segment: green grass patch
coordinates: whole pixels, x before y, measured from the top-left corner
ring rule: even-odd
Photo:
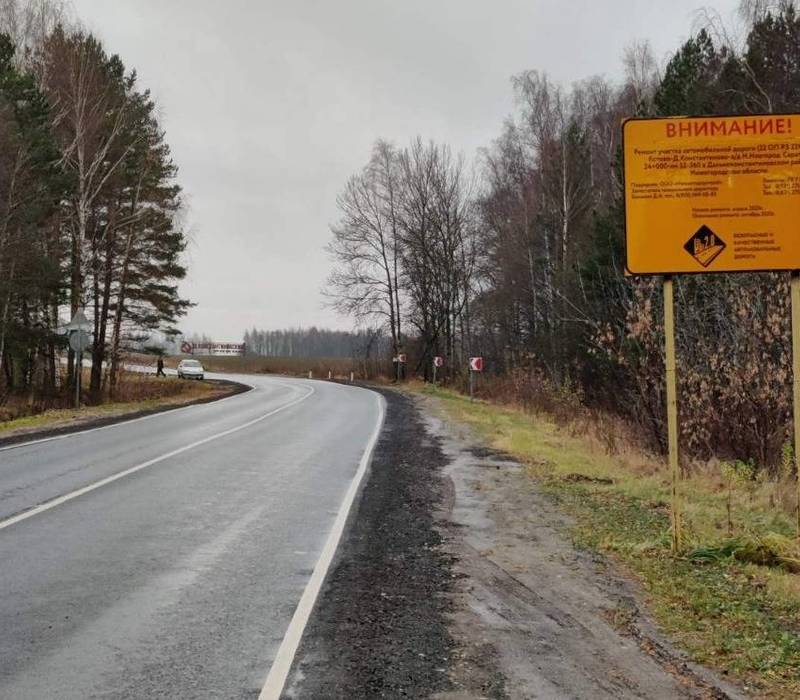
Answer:
[[[697,661],[721,669],[756,689],[759,697],[792,698],[800,697],[800,576],[781,564],[767,566],[750,563],[745,555],[753,546],[776,541],[794,548],[791,516],[770,505],[770,499],[760,492],[737,493],[734,501],[735,539],[729,534],[726,507],[730,494],[705,472],[686,481],[686,551],[676,556],[670,552],[668,471],[660,460],[630,451],[623,456],[607,454],[586,430],[557,426],[549,417],[468,399],[451,391],[426,387],[420,390],[438,399],[447,416],[470,425],[490,446],[511,454],[527,466],[529,475],[575,520],[571,533],[576,545],[610,555],[638,579],[646,592],[648,608],[664,631]]]

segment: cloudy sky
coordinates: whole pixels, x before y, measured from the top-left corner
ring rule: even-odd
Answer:
[[[380,136],[403,145],[416,135],[447,142],[470,157],[494,138],[513,106],[509,77],[525,69],[541,69],[563,85],[598,73],[614,80],[620,76],[622,50],[634,40],[649,39],[658,58],[665,58],[693,30],[701,0],[331,0],[72,0],[77,16],[117,53],[155,95],[186,193],[188,224],[191,230],[190,273],[182,292],[198,304],[182,325],[185,330],[206,333],[221,341],[238,341],[246,327],[275,328],[313,324],[346,328],[351,324],[324,307],[320,292],[330,265],[324,250],[336,214],[335,197],[349,175],[365,164],[373,141]],[[714,0],[714,7],[725,17],[731,17],[738,0]]]

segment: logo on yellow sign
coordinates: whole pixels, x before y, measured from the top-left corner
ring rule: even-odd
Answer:
[[[725,250],[726,246],[725,242],[713,231],[708,226],[704,225],[684,244],[684,249],[701,265],[706,268]]]

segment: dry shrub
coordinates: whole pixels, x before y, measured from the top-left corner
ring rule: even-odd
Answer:
[[[569,384],[557,385],[542,371],[536,368],[518,368],[502,376],[491,376],[481,379],[477,388],[477,395],[493,402],[517,406],[528,412],[545,412],[561,425],[586,418],[587,412],[583,405],[579,391]]]
[[[185,393],[191,388],[187,383],[171,378],[158,378],[152,375],[134,372],[121,372],[118,381],[114,396],[114,402],[134,402],[163,399],[178,396]]]
[[[24,390],[10,391],[5,385],[0,375],[0,422],[37,415],[49,410],[67,408],[73,405],[74,397],[72,393],[66,391],[66,368],[56,364],[55,375],[55,386],[48,388],[43,385],[34,389],[33,385]]]
[[[791,436],[791,357],[789,293],[788,276],[774,273],[718,277],[704,276],[680,278],[676,285],[676,329],[678,394],[681,450],[686,456],[705,460],[715,456],[727,459],[752,460],[758,469],[767,468],[774,473],[780,463],[782,447]],[[634,280],[624,329],[605,328],[596,334],[595,342],[626,371],[626,415],[640,426],[652,447],[664,452],[666,431],[663,305],[661,279]]]

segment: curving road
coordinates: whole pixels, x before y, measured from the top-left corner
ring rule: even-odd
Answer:
[[[303,631],[300,609],[286,635],[299,601],[307,608],[326,568],[383,420],[383,399],[361,388],[291,379],[215,375],[253,385],[253,390],[215,403],[194,406],[78,434],[0,449],[0,698],[258,698],[270,668],[273,687],[262,694],[266,699],[283,683],[276,655],[291,663],[292,637]]]

